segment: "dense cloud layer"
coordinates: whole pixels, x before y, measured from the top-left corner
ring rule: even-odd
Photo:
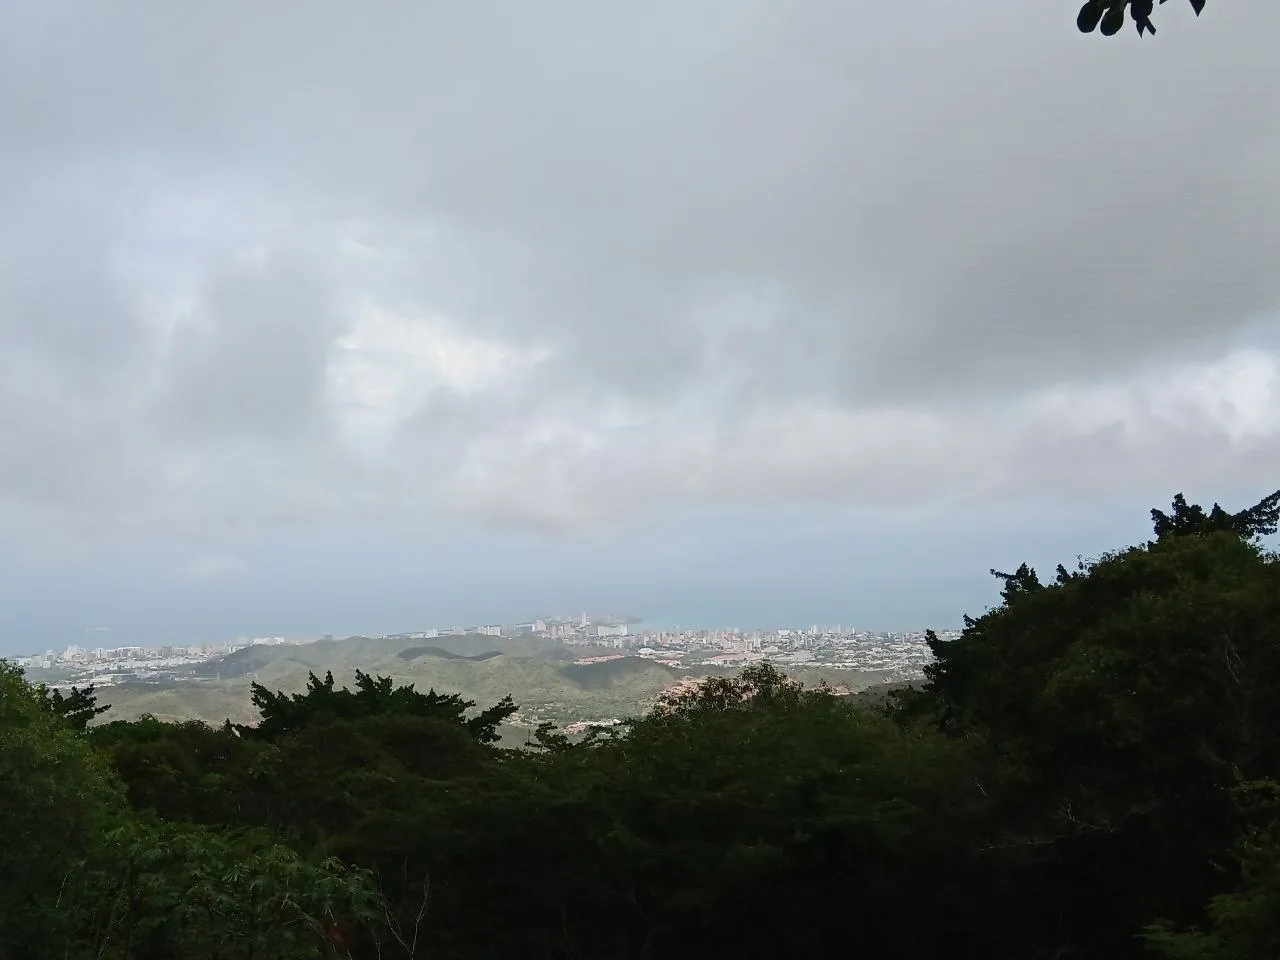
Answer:
[[[1080,37],[1064,4],[879,5],[660,1],[621,10],[596,3],[353,6],[348,3],[27,5],[0,38],[0,459],[0,521],[9,532],[82,541],[154,535],[212,539],[297,521],[459,513],[487,523],[574,532],[702,502],[981,500],[1026,493],[1078,496],[1196,484],[1268,484],[1280,470],[1280,354],[1271,349],[1280,301],[1280,71],[1272,51],[1280,20],[1275,4],[1217,4],[1198,21],[1171,7],[1156,39]]]

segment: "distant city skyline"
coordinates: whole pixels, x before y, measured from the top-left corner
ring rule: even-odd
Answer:
[[[87,686],[124,695],[194,690],[185,684],[234,683],[281,659],[273,652],[286,645],[293,648],[286,661],[309,663],[312,675],[327,671],[346,674],[343,648],[353,643],[365,658],[382,662],[372,670],[379,675],[415,674],[424,658],[484,662],[501,655],[504,660],[537,660],[549,656],[560,665],[559,675],[576,682],[564,669],[587,668],[594,670],[621,660],[623,670],[634,670],[637,661],[675,671],[664,679],[685,684],[691,677],[767,661],[787,670],[819,670],[838,680],[860,685],[916,679],[934,656],[928,631],[889,632],[850,628],[838,625],[763,630],[721,629],[651,630],[617,615],[578,616],[529,619],[515,624],[437,628],[372,637],[380,643],[371,650],[368,635],[336,640],[331,636],[290,639],[282,636],[242,638],[224,643],[87,649],[75,644],[62,651],[49,650],[16,659],[32,680],[62,689]],[[572,708],[545,693],[541,704],[529,704],[523,720],[536,720],[548,708],[574,723],[601,719],[614,708]],[[954,640],[960,630],[937,631],[942,640]],[[248,657],[237,656],[248,648],[257,651]],[[627,709],[643,708],[641,703],[632,701]]]
[[[63,647],[32,648],[3,656],[19,659],[38,658],[48,653],[86,655],[144,650],[231,650],[261,644],[304,644],[339,641],[352,638],[427,639],[464,633],[485,634],[493,631],[495,636],[516,636],[523,631],[519,628],[532,627],[527,632],[559,637],[561,632],[546,627],[581,623],[600,627],[600,638],[615,637],[635,638],[671,634],[757,637],[763,635],[805,635],[865,633],[919,634],[929,629],[939,633],[957,633],[959,627],[934,624],[928,627],[894,628],[868,626],[851,623],[800,623],[769,625],[709,624],[705,625],[661,624],[638,620],[623,624],[621,615],[600,614],[594,615],[536,617],[505,623],[487,620],[438,626],[425,626],[397,631],[357,631],[350,633],[243,635],[216,640],[176,640],[161,642],[115,642],[99,630],[93,631],[100,639],[87,643],[69,643]]]

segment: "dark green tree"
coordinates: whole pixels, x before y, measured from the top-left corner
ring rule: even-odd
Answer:
[[[1200,505],[1188,504],[1183,494],[1179,493],[1173,498],[1171,514],[1167,514],[1157,509],[1150,511],[1157,542],[1180,536],[1208,536],[1221,532],[1232,533],[1246,540],[1254,541],[1275,534],[1280,526],[1280,489],[1253,505],[1236,513],[1228,513],[1215,502],[1208,513]]]
[[[1157,922],[1147,929],[1145,937],[1152,954],[1167,960],[1251,960],[1255,958],[1280,956],[1280,817],[1280,782],[1265,780],[1241,785],[1236,792],[1243,797],[1243,809],[1250,814],[1265,813],[1263,821],[1245,828],[1233,851],[1231,866],[1240,879],[1232,890],[1214,896],[1208,905],[1205,925],[1180,928],[1167,921]]]
[[[305,692],[290,695],[280,691],[273,692],[256,682],[252,686],[252,701],[262,717],[257,725],[235,727],[242,735],[268,740],[299,731],[320,720],[353,720],[375,716],[395,715],[437,719],[458,724],[481,743],[493,743],[499,739],[498,726],[518,710],[510,696],[472,717],[465,715],[475,704],[455,694],[443,695],[430,690],[425,694],[415,690],[413,684],[394,686],[391,677],[372,676],[356,670],[356,691],[344,687],[337,689],[331,670],[322,681],[311,672]]]
[[[79,732],[84,732],[93,719],[110,709],[110,705],[98,706],[94,685],[90,684],[82,689],[72,685],[69,695],[63,695],[60,689],[50,690],[42,684],[36,688],[40,696],[42,704],[52,713],[61,717]]]
[[[515,912],[511,931],[490,932],[487,956],[536,956],[823,957],[847,953],[888,958],[942,956],[954,945],[968,897],[966,820],[981,798],[967,774],[966,747],[923,729],[904,730],[821,689],[806,689],[763,664],[734,677],[710,678],[688,694],[667,700],[619,736],[509,761],[502,770],[519,776],[508,787],[464,808],[456,831],[479,864],[509,857],[542,880],[530,886],[519,871],[469,874],[468,895],[473,903],[501,902]],[[991,944],[992,926],[964,928],[978,950]],[[495,941],[508,933],[530,941]],[[464,900],[449,911],[475,909]]]
[[[38,960],[45,957],[62,957],[67,946],[74,943],[80,919],[76,903],[65,896],[66,887],[81,869],[93,840],[124,817],[123,795],[104,762],[85,741],[48,708],[48,697],[27,682],[21,670],[0,660],[0,818],[6,837],[0,848],[0,960]]]
[[[387,933],[382,901],[369,872],[351,869],[333,858],[316,864],[255,831],[215,831],[187,824],[155,823],[140,817],[126,822],[102,836],[95,855],[74,880],[75,890],[91,905],[81,938],[90,949],[83,956],[113,960],[301,960],[349,957],[348,945],[362,934],[376,942]]]
[[[1280,776],[1280,562],[1257,541],[1275,529],[1276,494],[1233,515],[1216,506],[1210,512],[1176,497],[1172,514],[1152,511],[1157,540],[1066,569],[1045,585],[1026,564],[1003,579],[1002,605],[967,623],[960,639],[949,642],[930,639],[936,661],[927,668],[925,688],[900,698],[903,718],[929,716],[949,735],[981,746],[980,777],[998,812],[987,843],[1020,889],[1053,887],[1052,912],[1037,922],[1041,950],[1090,948],[1092,955],[1124,956],[1142,925],[1161,915],[1176,925],[1193,922],[1230,876],[1222,866],[1240,825],[1231,790],[1242,780]]]
[[[358,931],[372,944],[387,934],[385,906],[366,871],[352,870],[335,860],[314,861],[284,847],[263,831],[217,831],[186,823],[163,823],[129,808],[119,782],[94,747],[98,735],[85,736],[50,707],[48,692],[31,686],[20,671],[0,660],[0,809],[7,834],[0,851],[0,960],[297,960],[348,955],[333,936],[342,928]]]

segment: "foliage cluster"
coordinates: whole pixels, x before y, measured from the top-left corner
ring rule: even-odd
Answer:
[[[664,700],[646,717],[575,743],[547,724],[530,749],[507,749],[495,737],[514,707],[509,697],[479,712],[470,701],[359,672],[353,690],[313,675],[305,692],[289,696],[255,684],[256,725],[167,723],[152,718],[87,725],[97,708],[93,690],[51,695],[6,666],[0,673],[0,800],[11,839],[0,851],[0,959],[287,960],[306,957],[421,958],[879,957],[900,958],[1237,960],[1280,955],[1280,559],[1263,547],[1280,513],[1280,492],[1246,511],[1204,510],[1177,497],[1170,513],[1153,511],[1154,540],[1058,571],[1047,583],[1026,565],[1000,577],[1003,601],[949,642],[931,638],[935,657],[924,683],[876,703],[849,701],[760,665]]]
[[[1128,12],[1140,37],[1145,33],[1155,35],[1156,29],[1151,20],[1157,0],[1085,0],[1077,15],[1077,26],[1081,33],[1092,33],[1096,28],[1103,36],[1114,36],[1122,29]],[[1206,4],[1206,0],[1189,0],[1195,15],[1199,17]],[[1158,0],[1160,5],[1167,0]]]
[[[495,703],[511,691],[519,691],[521,712],[568,723],[578,719],[630,716],[687,673],[636,657],[578,665],[571,661],[582,653],[555,641],[538,638],[449,637],[438,640],[446,656],[423,654],[420,642],[404,639],[350,638],[301,646],[251,647],[196,669],[197,677],[161,683],[137,682],[113,685],[100,692],[100,702],[111,704],[111,719],[136,719],[146,713],[172,720],[200,719],[219,724],[225,717],[246,726],[257,722],[259,715],[250,698],[250,679],[258,680],[273,690],[301,691],[312,672],[323,678],[331,670],[339,686],[353,683],[355,670],[394,676],[398,682],[412,682],[420,689],[445,690],[478,703]],[[488,642],[502,639],[508,651],[493,655]],[[43,670],[31,672],[31,677],[66,683]]]

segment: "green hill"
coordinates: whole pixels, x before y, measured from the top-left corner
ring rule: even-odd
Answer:
[[[493,650],[469,656],[448,651],[435,646],[425,646],[412,648],[400,652],[397,656],[400,660],[410,661],[423,657],[435,657],[444,659],[480,661],[503,655],[500,651]]]
[[[198,719],[217,724],[228,718],[238,723],[254,722],[250,688],[253,682],[290,693],[302,691],[311,672],[322,677],[331,670],[339,684],[353,684],[356,669],[413,684],[418,688],[454,691],[478,703],[491,703],[511,694],[525,718],[560,722],[633,716],[646,713],[660,693],[680,680],[694,676],[736,674],[736,670],[697,667],[682,670],[631,655],[581,664],[582,649],[537,636],[497,637],[479,633],[440,636],[429,640],[356,636],[302,645],[252,646],[203,663],[191,670],[189,679],[161,682],[130,682],[102,689],[100,701],[113,707],[104,719],[130,719],[149,713],[166,720]],[[803,666],[792,672],[808,686],[822,681],[858,689],[875,683],[875,676]]]
[[[511,694],[526,716],[561,721],[640,715],[660,692],[689,673],[633,657],[588,664],[572,663],[581,653],[559,642],[537,637],[498,637],[470,634],[420,640],[355,637],[304,645],[258,646],[240,650],[200,665],[189,680],[160,683],[128,683],[102,689],[100,702],[113,708],[103,719],[131,719],[147,713],[169,720],[199,719],[218,724],[227,718],[242,724],[254,720],[249,688],[253,682],[291,693],[303,690],[311,672],[321,676],[331,670],[339,684],[353,684],[356,668],[420,688],[454,691],[478,703],[491,703]]]
[[[560,668],[560,674],[584,690],[608,690],[626,687],[659,685],[659,690],[688,675],[688,672],[638,657],[623,657],[605,661],[583,664],[571,664]]]

